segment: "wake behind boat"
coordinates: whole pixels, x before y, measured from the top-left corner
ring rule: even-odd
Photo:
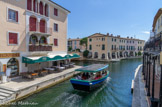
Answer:
[[[92,64],[94,65],[90,65],[79,69],[74,70],[80,72],[80,74],[74,78],[73,77],[70,81],[73,86],[74,89],[86,91],[90,91],[95,89],[101,86],[107,78],[109,76],[108,65],[102,64]]]

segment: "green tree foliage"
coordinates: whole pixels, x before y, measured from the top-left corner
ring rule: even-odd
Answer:
[[[84,58],[85,57],[88,57],[89,51],[87,50],[86,49],[83,53]]]
[[[139,56],[143,55],[142,54],[139,50],[138,55]]]
[[[71,51],[72,49],[72,47],[68,47],[68,51]]]
[[[87,42],[88,38],[86,36],[84,39],[83,37],[80,41],[80,45],[84,45],[85,44],[87,48]]]

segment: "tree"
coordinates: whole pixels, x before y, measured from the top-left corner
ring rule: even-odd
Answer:
[[[76,49],[77,52],[80,52],[80,49]]]
[[[72,47],[68,47],[68,51],[72,51]]]
[[[87,58],[89,53],[88,49],[87,51],[86,49],[83,53],[83,56]]]
[[[87,49],[87,42],[88,38],[86,36],[84,39],[83,37],[80,41],[80,45],[84,45],[85,43]]]
[[[142,54],[139,50],[138,55],[139,56],[143,55]]]

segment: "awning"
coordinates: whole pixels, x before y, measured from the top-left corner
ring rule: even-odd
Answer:
[[[37,63],[43,62],[54,61],[63,60],[68,59],[79,58],[80,56],[76,54],[67,54],[69,55],[63,54],[65,55],[61,54],[63,55],[53,55],[45,56],[31,57],[22,57],[22,63],[32,64]]]

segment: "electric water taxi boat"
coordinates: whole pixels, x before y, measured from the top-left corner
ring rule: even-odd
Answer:
[[[101,86],[107,78],[109,76],[108,65],[102,64],[92,64],[94,65],[90,65],[79,69],[74,70],[81,73],[78,73],[80,74],[75,77],[71,79],[70,80],[71,84],[72,84],[74,89],[86,91],[90,91],[95,89]]]

